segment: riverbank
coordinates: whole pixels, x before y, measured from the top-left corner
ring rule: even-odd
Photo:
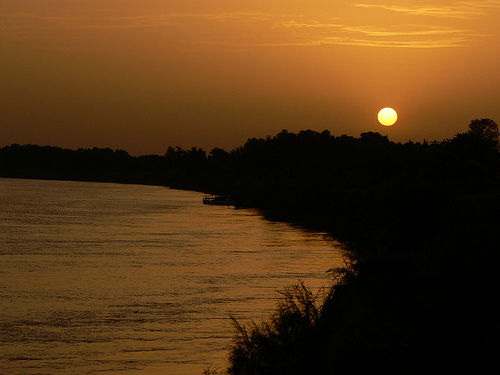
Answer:
[[[300,289],[286,299],[266,324],[245,330],[239,327],[236,343],[232,351],[230,374],[370,373],[374,371],[388,373],[466,373],[486,371],[498,361],[500,349],[496,341],[499,292],[493,286],[500,281],[496,266],[499,260],[497,232],[499,225],[500,195],[498,142],[469,132],[440,143],[396,145],[377,135],[369,134],[357,140],[342,139],[331,149],[318,147],[314,157],[307,159],[304,144],[317,144],[325,140],[318,134],[313,142],[308,143],[296,135],[283,133],[268,141],[250,141],[246,147],[254,160],[259,160],[259,155],[268,155],[269,167],[254,168],[252,178],[239,185],[235,196],[242,202],[265,209],[270,218],[298,222],[309,227],[328,231],[352,252],[354,263],[340,272],[342,276],[325,301],[311,301],[306,290]],[[277,160],[275,149],[287,154]]]
[[[499,357],[499,346],[494,340],[498,331],[496,302],[500,296],[494,286],[500,281],[496,267],[499,261],[497,232],[500,225],[500,157],[498,150],[498,129],[480,128],[489,124],[476,120],[467,132],[441,142],[396,144],[377,133],[365,133],[358,138],[306,131],[295,134],[284,131],[272,138],[250,140],[242,147],[230,153],[215,148],[208,156],[200,149],[185,150],[169,148],[165,157],[152,158],[159,167],[142,174],[172,187],[221,194],[231,194],[237,205],[259,208],[270,218],[293,222],[330,233],[352,253],[353,263],[338,274],[342,276],[327,298],[311,311],[307,291],[298,288],[266,326],[246,331],[240,328],[232,354],[231,374],[365,373],[374,371],[389,373],[428,373],[477,372],[495,363]]]

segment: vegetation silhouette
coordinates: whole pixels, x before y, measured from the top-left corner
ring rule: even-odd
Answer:
[[[346,247],[351,260],[345,268],[330,272],[335,281],[322,298],[314,297],[301,282],[285,290],[282,301],[268,321],[246,325],[234,321],[236,333],[227,373],[235,375],[258,374],[344,374],[381,372],[393,374],[486,372],[497,365],[500,358],[499,329],[499,286],[500,170],[499,133],[497,124],[491,119],[472,120],[468,130],[442,142],[396,143],[377,133],[366,132],[358,138],[308,130],[296,134],[284,130],[272,138],[250,139],[242,146],[229,152],[217,148],[208,153],[201,149],[169,148],[164,156],[153,155],[133,157],[121,150],[97,149],[72,151],[51,147],[13,145],[0,149],[0,177],[69,179],[156,184],[217,194],[231,194],[237,205],[258,208],[270,219],[288,221],[328,232]],[[205,373],[220,373],[216,368],[208,368]]]

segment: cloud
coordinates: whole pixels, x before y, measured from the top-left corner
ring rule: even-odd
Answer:
[[[263,42],[250,42],[242,43],[226,38],[211,38],[209,37],[197,40],[185,41],[186,43],[199,44],[207,44],[216,45],[234,48],[243,47],[276,47],[299,46],[344,45],[371,47],[398,48],[416,48],[420,49],[461,47],[471,41],[471,37],[466,34],[462,34],[461,30],[432,28],[428,29],[402,31],[387,29],[380,29],[370,26],[339,26],[334,31],[317,34],[303,35],[293,38],[289,41]]]
[[[393,39],[377,40],[362,38],[351,38],[331,37],[324,40],[319,44],[327,44],[348,45],[357,46],[374,47],[397,48],[420,48],[424,49],[435,48],[446,48],[463,46],[467,41],[467,39],[461,38],[440,39],[434,40],[425,39],[421,40],[397,40]]]
[[[324,28],[333,28],[342,27],[342,24],[334,23],[322,23],[318,21],[314,20],[309,20],[297,21],[297,19],[289,19],[287,20],[275,21],[275,26],[287,28],[319,28],[317,29]]]
[[[443,48],[464,46],[478,35],[468,30],[439,25],[407,24],[383,26],[352,24],[353,20],[341,19],[333,17],[321,22],[302,15],[274,14],[263,12],[172,13],[141,15],[126,15],[104,10],[93,17],[86,17],[74,12],[63,14],[44,14],[26,11],[0,16],[0,35],[34,38],[44,38],[46,30],[61,30],[57,38],[83,38],[86,34],[81,30],[92,29],[125,29],[167,27],[174,27],[203,22],[230,23],[236,26],[248,24],[257,25],[259,32],[249,33],[245,28],[232,28],[230,33],[220,34],[211,33],[212,27],[207,27],[204,35],[195,32],[187,34],[184,39],[179,39],[177,43],[190,44],[210,44],[235,48],[262,46],[301,46],[330,44],[381,47],[406,48]],[[487,0],[475,2],[462,1],[454,3],[453,7],[429,6],[400,6],[355,4],[355,7],[376,8],[422,15],[466,17],[482,12],[486,9],[500,6],[500,1]],[[45,38],[55,38],[52,33]]]
[[[439,48],[463,46],[475,36],[471,31],[446,26],[432,25],[419,25],[407,24],[384,27],[369,25],[349,25],[337,23],[322,23],[315,21],[303,21],[292,20],[275,23],[283,28],[308,29],[313,32],[304,32],[299,36],[304,40],[296,43],[286,43],[282,45],[311,45],[332,44],[379,47],[424,48]],[[276,44],[263,44],[267,46]]]
[[[345,31],[356,33],[360,33],[369,36],[377,37],[414,36],[443,36],[449,34],[463,34],[468,32],[466,30],[451,28],[453,27],[440,26],[418,25],[403,25],[399,26],[395,26],[388,28],[382,28],[371,26],[352,26],[348,27],[346,26],[342,28]]]
[[[344,23],[336,22],[321,22],[317,20],[307,19],[302,15],[291,16],[283,15],[278,16],[267,13],[237,13],[193,14],[179,14],[175,17],[205,19],[226,22],[259,22],[266,23],[273,29],[280,29],[298,31],[292,36],[288,35],[286,42],[275,41],[271,43],[267,40],[261,42],[248,40],[238,41],[236,36],[217,37],[205,36],[197,40],[183,40],[184,43],[205,44],[210,44],[234,48],[245,47],[310,46],[321,45],[345,45],[379,47],[406,48],[446,48],[463,46],[475,36],[471,31],[446,26],[432,25],[415,25],[411,24],[395,25],[387,27],[380,27],[368,25],[356,25],[350,26]],[[343,21],[338,18],[331,18],[335,21]],[[266,34],[266,38],[273,39],[273,37]]]
[[[180,16],[196,18],[200,18],[209,19],[227,22],[236,22],[251,23],[267,21],[271,20],[275,17],[272,14],[263,12],[242,12],[236,11],[234,12],[224,12],[204,14],[185,14]]]
[[[488,9],[493,8],[500,8],[500,1],[494,0],[486,0],[484,1],[466,1],[456,2],[449,6],[431,5],[398,5],[376,4],[368,4],[360,3],[354,4],[355,7],[372,8],[376,8],[415,15],[451,18],[472,19],[479,18],[487,14]]]
[[[337,45],[359,46],[368,47],[401,48],[417,48],[421,49],[440,48],[461,47],[469,40],[462,38],[456,38],[440,40],[422,40],[400,41],[392,39],[393,40],[374,40],[366,38],[360,38],[336,36],[329,36],[331,37],[318,38],[304,41],[279,43],[268,43],[248,44],[247,47],[258,47],[303,46]]]
[[[163,26],[178,25],[184,22],[188,19],[197,20],[208,20],[222,22],[245,23],[254,23],[268,21],[275,18],[272,14],[261,12],[226,12],[204,13],[175,13],[140,15],[129,16],[121,15],[111,11],[103,11],[91,17],[82,16],[71,12],[65,14],[22,11],[0,14],[0,33],[17,32],[24,30],[45,29],[77,30],[82,29],[145,28]]]

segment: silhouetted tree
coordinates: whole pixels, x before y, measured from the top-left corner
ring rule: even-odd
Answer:
[[[500,136],[498,125],[493,120],[489,119],[477,119],[472,121],[469,125],[470,133],[483,139],[493,141],[498,145],[499,138],[499,134]]]
[[[0,150],[0,175],[6,177],[64,178],[100,181],[158,183],[180,188],[232,194],[237,203],[262,209],[268,217],[290,221],[328,232],[348,248],[353,259],[353,277],[333,290],[324,306],[314,307],[305,288],[296,289],[269,322],[246,329],[239,325],[230,370],[232,374],[355,373],[457,373],[465,369],[470,373],[477,373],[500,356],[500,344],[488,339],[498,337],[498,311],[492,307],[499,299],[497,266],[500,262],[497,235],[500,224],[500,172],[499,131],[496,123],[488,118],[471,121],[468,131],[443,142],[399,144],[371,131],[358,137],[305,130],[297,134],[284,130],[275,136],[262,139],[250,139],[241,147],[229,153],[215,148],[208,157],[202,149],[168,148],[165,156],[133,158],[121,150],[97,149],[72,151],[49,147],[11,145]]]

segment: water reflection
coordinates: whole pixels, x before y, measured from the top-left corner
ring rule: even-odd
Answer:
[[[209,363],[223,365],[233,332],[229,313],[240,319],[261,319],[273,309],[278,290],[301,277],[308,285],[319,287],[325,283],[324,271],[340,262],[340,255],[322,235],[304,231],[284,224],[265,221],[256,211],[201,205],[202,194],[149,186],[0,179],[0,281],[1,314],[0,319],[0,369],[8,374],[37,374],[98,373],[102,372],[200,374]]]

